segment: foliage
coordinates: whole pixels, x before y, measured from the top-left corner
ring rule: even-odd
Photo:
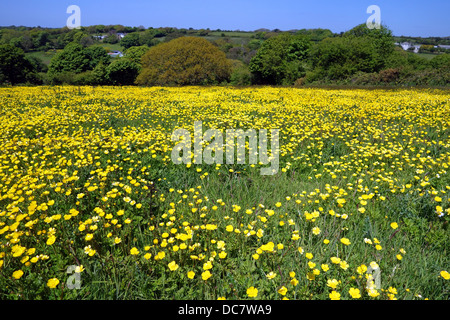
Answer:
[[[447,86],[450,71],[445,60],[449,50],[437,45],[450,44],[449,39],[437,37],[420,38],[408,37],[394,37],[389,29],[384,25],[379,29],[368,29],[364,23],[337,35],[327,29],[305,29],[282,32],[278,29],[259,29],[252,32],[200,29],[201,30],[166,27],[158,28],[131,27],[120,25],[95,25],[74,29],[64,28],[18,27],[13,26],[0,28],[0,44],[9,44],[24,51],[34,71],[16,70],[21,83],[45,83],[49,84],[66,83],[107,84],[107,78],[92,77],[92,70],[101,62],[105,68],[111,61],[99,47],[107,49],[128,51],[128,55],[134,63],[139,64],[145,47],[152,47],[162,42],[169,42],[174,39],[186,36],[205,37],[225,53],[228,59],[242,61],[246,67],[235,69],[232,83],[248,83],[248,70],[251,70],[251,84],[296,85],[359,84],[382,85],[431,85]],[[56,63],[49,69],[50,57],[56,55],[63,49],[75,43],[82,46],[86,51],[74,47],[66,62]],[[394,42],[407,41],[422,45],[418,54],[394,46]],[[395,77],[386,77],[383,73],[388,69],[398,70]],[[303,39],[292,46],[287,44],[289,36],[292,39]],[[124,33],[125,37],[120,41],[119,33]],[[39,57],[46,65],[37,60],[31,57]],[[75,59],[73,63],[69,62],[72,54]],[[296,55],[302,52],[308,55]],[[92,83],[96,79],[101,82]],[[387,82],[383,79],[393,79]]]
[[[134,33],[130,33],[128,34],[120,40],[120,44],[125,50],[131,47],[141,45],[139,34],[140,33],[135,32]]]
[[[251,60],[249,65],[249,69],[254,75],[256,83],[263,84],[291,84],[304,73],[303,62],[308,56],[311,45],[307,38],[300,36],[293,36],[288,33],[283,33],[265,40],[256,54]]]
[[[68,83],[64,79],[71,78],[63,75],[61,79],[60,74],[79,74],[95,68],[99,63],[108,64],[110,59],[105,49],[98,46],[91,46],[84,49],[82,45],[72,42],[65,47],[64,50],[56,54],[52,59],[48,68],[48,73],[52,82],[61,83]]]
[[[89,58],[86,53],[85,49],[80,45],[76,43],[70,43],[60,52],[53,57],[49,66],[49,73],[54,74],[64,72],[72,72],[79,73],[88,70],[90,67],[90,62]]]
[[[141,64],[141,59],[144,54],[149,50],[149,47],[146,45],[142,45],[144,46],[136,46],[128,48],[125,52],[125,53],[124,57],[130,60],[136,64],[140,66]]]
[[[307,36],[311,41],[315,41],[316,42],[324,40],[325,38],[329,38],[334,37],[334,35],[332,31],[328,29],[316,28],[318,29],[302,29],[297,31],[296,33],[302,35]]]
[[[115,44],[119,42],[120,41],[118,36],[115,34],[111,34],[107,35],[103,40],[103,43]]]
[[[318,79],[337,80],[344,79],[354,74],[358,71],[367,72],[374,72],[381,69],[381,65],[377,65],[374,59],[375,54],[368,45],[370,41],[369,39],[350,37],[341,37],[339,38],[329,38],[324,40],[314,47],[311,53],[312,59],[312,67],[313,71],[307,75],[308,81],[313,81]]]
[[[134,84],[134,82],[139,72],[139,65],[132,61],[127,59],[118,59],[114,61],[106,67],[106,76],[110,83],[114,85],[130,85]]]
[[[189,85],[210,84],[219,83],[229,78],[231,71],[231,64],[226,58],[224,53],[205,39],[193,37],[182,37],[173,40],[167,43],[160,44],[151,48],[142,56],[142,70],[136,80],[136,84],[147,85]]]
[[[0,45],[0,84],[6,83],[15,84],[25,82],[30,79],[30,78],[36,70],[32,67],[34,66],[37,68],[40,66],[36,60],[29,61],[25,56],[23,50],[8,44],[5,45]]]
[[[450,67],[450,53],[445,53],[447,54],[442,54],[435,57],[430,61],[431,66],[434,68],[438,69],[442,68],[449,69]]]
[[[105,49],[99,46],[91,46],[87,48],[84,51],[89,60],[90,60],[89,69],[93,69],[94,67],[100,63],[102,63],[106,65],[110,63],[110,58],[107,53]]]
[[[380,26],[380,28],[369,29],[365,23],[359,25],[344,33],[344,37],[368,38],[370,41],[369,46],[375,51],[376,55],[375,60],[380,60],[376,62],[382,65],[387,58],[394,50],[394,46],[392,32],[387,26]]]
[[[252,75],[247,66],[242,61],[238,60],[232,60],[233,65],[232,72],[230,78],[230,84],[236,86],[247,86],[252,84]]]

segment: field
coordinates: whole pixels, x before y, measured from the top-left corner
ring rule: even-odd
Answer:
[[[50,64],[51,60],[53,57],[57,52],[56,50],[54,51],[48,50],[50,51],[38,51],[27,53],[26,55],[30,57],[35,57],[41,60],[42,62],[43,63],[48,66]]]
[[[0,87],[0,299],[362,299],[374,300],[396,299],[449,299],[450,141],[450,92],[437,90],[343,90],[263,87],[243,88],[219,87],[148,88],[128,87],[57,87]],[[202,163],[175,164],[172,158],[172,133],[177,128],[187,129],[194,138],[194,121],[202,121],[203,129],[279,129],[279,150],[270,148],[272,157],[279,154],[279,170],[273,175],[261,175],[262,163],[207,164]],[[256,152],[247,142],[244,157]]]
[[[428,60],[430,60],[437,56],[436,54],[428,53],[417,53],[418,56],[424,58]]]

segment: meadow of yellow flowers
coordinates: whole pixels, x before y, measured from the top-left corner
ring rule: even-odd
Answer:
[[[450,93],[446,91],[418,89],[402,90],[345,90],[261,87],[245,88],[219,87],[146,88],[132,87],[56,87],[0,87],[0,299],[371,299],[449,299],[450,143]],[[279,172],[271,176],[260,175],[261,164],[173,164],[171,132],[178,127],[193,131],[195,121],[202,121],[204,128],[280,129]]]

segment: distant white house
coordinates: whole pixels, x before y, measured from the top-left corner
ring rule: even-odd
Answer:
[[[421,46],[420,44],[413,44],[409,42],[404,42],[400,43],[395,43],[395,45],[397,45],[401,46],[404,51],[411,49],[409,48],[414,48],[413,51],[414,53],[418,53]]]
[[[107,35],[94,35],[93,38],[100,40],[102,40],[106,38],[107,37],[109,36]],[[116,33],[116,36],[120,39],[121,39],[127,34],[123,33]]]
[[[113,52],[109,52],[108,55],[110,55],[112,57],[123,57],[123,53],[119,51],[111,51]]]

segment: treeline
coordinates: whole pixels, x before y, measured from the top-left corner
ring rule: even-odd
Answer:
[[[379,29],[368,29],[364,23],[346,32],[335,34],[327,29],[292,30],[288,32],[262,29],[252,32],[247,32],[200,29],[153,28],[114,26],[93,26],[72,30],[66,28],[48,29],[17,27],[0,29],[0,84],[17,84],[21,83],[38,84],[114,85],[185,85],[226,84],[242,86],[249,85],[325,85],[329,84],[354,85],[410,85],[447,86],[450,82],[450,53],[440,52],[428,59],[395,45],[395,39],[389,29],[384,26]],[[50,51],[54,53],[50,62],[45,64],[31,52]],[[105,47],[104,43],[120,47],[123,55],[113,56]],[[432,45],[428,44],[424,49],[431,49]],[[435,37],[433,41],[446,40]]]

